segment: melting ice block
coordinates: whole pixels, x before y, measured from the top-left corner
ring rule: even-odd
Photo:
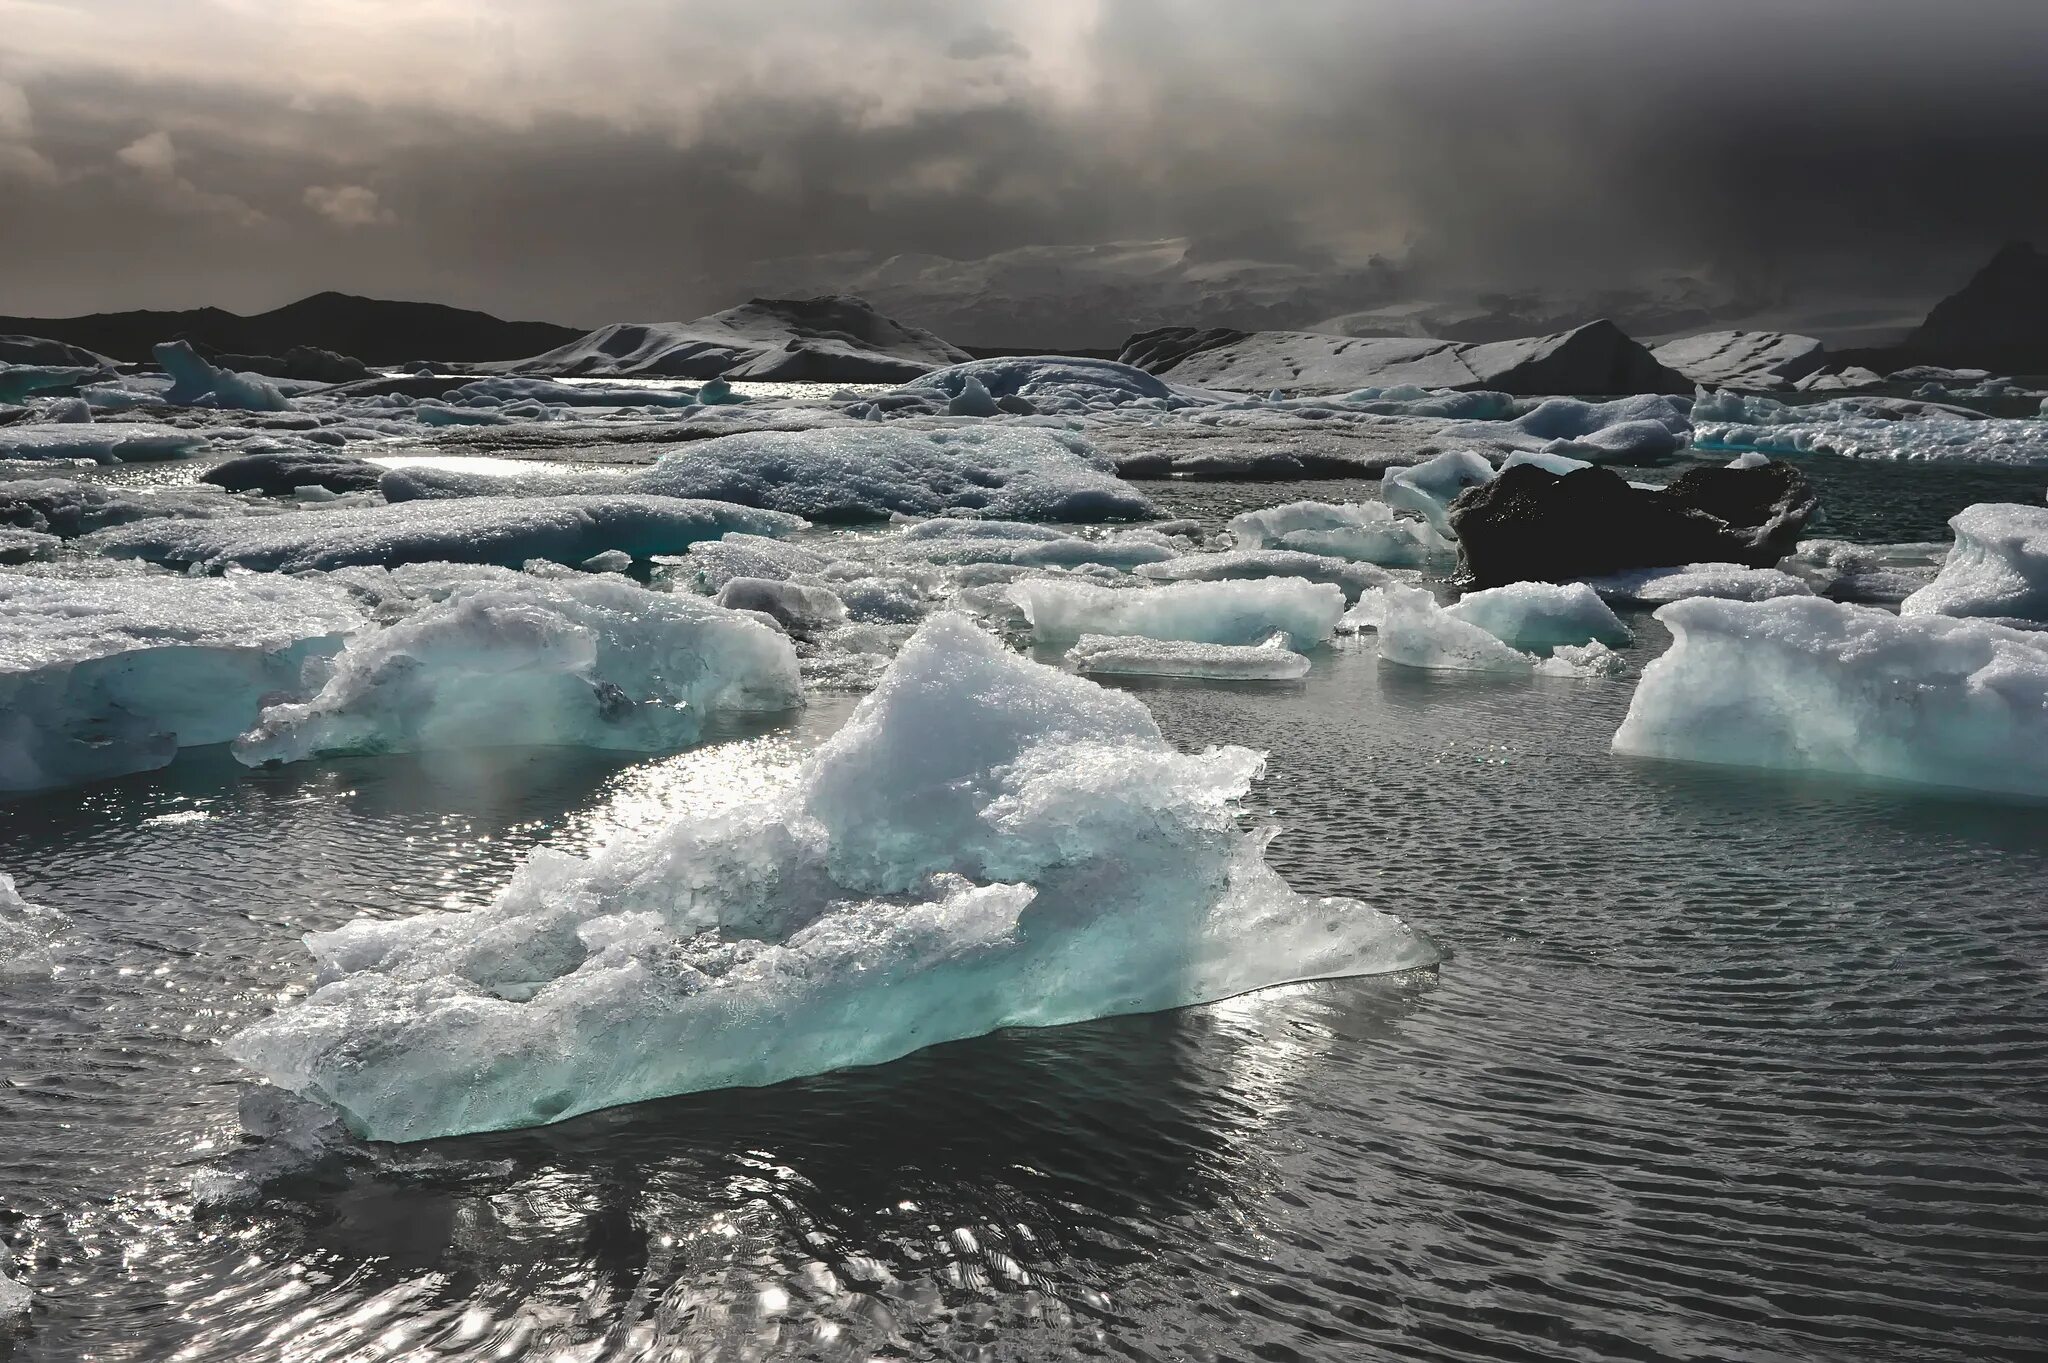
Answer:
[[[203,403],[225,409],[256,411],[287,411],[292,405],[276,385],[259,375],[240,373],[218,367],[199,355],[186,341],[163,342],[153,347],[154,358],[173,382],[164,399],[174,405],[186,406]]]
[[[1587,579],[1587,583],[1603,598],[1634,604],[1659,605],[1689,598],[1709,598],[1748,601],[1758,601],[1790,596],[1813,595],[1812,588],[1802,579],[1776,569],[1747,567],[1732,563],[1698,563],[1679,568],[1639,569]]]
[[[1310,671],[1310,659],[1285,647],[1281,635],[1259,645],[1239,646],[1094,635],[1083,636],[1066,654],[1067,660],[1084,674],[1141,675],[1229,680],[1295,680]]]
[[[1295,578],[1186,582],[1146,589],[1120,589],[1049,577],[1013,583],[1006,590],[1007,598],[1023,612],[1039,642],[1068,642],[1090,634],[1238,645],[1261,643],[1278,631],[1286,636],[1291,648],[1306,648],[1329,638],[1345,608],[1345,592],[1336,586]]]
[[[1396,517],[1392,506],[1378,502],[1334,504],[1305,501],[1265,508],[1233,517],[1227,529],[1241,548],[1291,550],[1389,566],[1413,566],[1449,552],[1451,547],[1427,522]]]
[[[801,702],[795,652],[787,639],[753,619],[691,597],[655,592],[615,576],[537,576],[494,569],[472,569],[473,578],[399,623],[356,637],[335,659],[326,685],[307,702],[273,705],[234,746],[235,757],[251,766],[323,755],[498,746],[550,745],[651,752],[675,750],[694,742],[708,713],[786,710]]]
[[[615,548],[639,558],[684,552],[694,543],[737,531],[773,536],[791,533],[806,526],[799,517],[725,503],[630,495],[625,496],[483,497],[422,501],[247,519],[200,521],[152,521],[99,532],[81,543],[99,552],[177,567],[219,571],[232,567],[288,572],[431,562],[481,563],[514,568],[536,558],[573,566]]]
[[[46,977],[52,973],[55,963],[52,947],[68,927],[68,919],[56,911],[29,903],[19,894],[12,876],[0,872],[0,979]],[[4,1289],[0,1289],[0,1317],[5,1315]]]
[[[0,790],[31,790],[163,767],[180,747],[227,742],[249,726],[268,697],[300,690],[306,661],[334,653],[362,619],[345,590],[321,582],[243,575],[221,580],[139,575],[84,580],[0,575]]]
[[[1009,1026],[1041,1026],[1208,1001],[1285,981],[1406,969],[1435,961],[1432,944],[1402,923],[1352,899],[1310,899],[1294,893],[1263,860],[1269,833],[1241,830],[1234,815],[1263,759],[1245,748],[1178,753],[1137,700],[1014,655],[962,617],[942,614],[916,634],[845,725],[772,797],[721,818],[684,818],[645,841],[620,843],[589,859],[539,853],[488,909],[355,924],[307,939],[326,980],[310,997],[231,1039],[229,1053],[280,1084],[337,1107],[359,1135],[401,1141],[543,1123],[605,1106],[883,1062],[929,1045]]]
[[[1448,507],[1466,488],[1490,482],[1497,474],[1491,463],[1481,455],[1470,451],[1446,452],[1411,467],[1388,469],[1382,480],[1382,496],[1387,507],[1417,511],[1443,540],[1456,539],[1448,517]]]
[[[1478,626],[1516,651],[1545,653],[1562,646],[1578,646],[1594,642],[1616,647],[1631,642],[1631,632],[1591,587],[1584,583],[1561,584],[1526,582],[1465,594],[1447,613]]]
[[[1453,615],[1440,606],[1427,589],[1393,584],[1379,590],[1377,600],[1361,600],[1358,620],[1374,619],[1379,633],[1379,655],[1385,661],[1425,670],[1490,672],[1527,674],[1533,671],[1538,660],[1507,645],[1479,625]]]
[[[2000,618],[2048,623],[2048,506],[1986,503],[1969,506],[1949,520],[1956,540],[1935,580],[1906,597],[1900,608],[1902,614]]]
[[[1612,747],[1620,753],[1729,765],[1840,773],[2014,795],[2048,796],[2048,636],[1983,622],[1935,616],[1897,617],[1882,610],[1806,597],[1751,603],[1698,599],[1669,604],[1656,613],[1675,636],[1671,648],[1646,668]]]

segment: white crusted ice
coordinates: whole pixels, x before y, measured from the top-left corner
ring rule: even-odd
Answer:
[[[1561,646],[1577,646],[1595,642],[1617,647],[1631,642],[1632,634],[1592,588],[1584,583],[1557,584],[1537,582],[1522,582],[1466,594],[1448,610],[1449,615],[1476,625],[1514,649],[1527,653],[1547,653]]]
[[[1839,773],[2015,795],[2048,796],[2048,635],[1938,616],[1897,617],[1878,609],[1805,597],[1755,603],[1688,599],[1656,613],[1675,636],[1671,648],[1646,668],[1613,745],[1616,752],[1718,764]]]
[[[1371,564],[1351,561],[1345,558],[1285,549],[1247,549],[1212,553],[1186,554],[1136,568],[1139,576],[1158,581],[1175,582],[1249,580],[1288,577],[1332,584],[1342,589],[1347,598],[1356,598],[1361,592],[1393,580],[1387,572]]]
[[[1603,599],[1632,604],[1657,605],[1694,597],[1749,601],[1813,594],[1810,586],[1799,578],[1775,569],[1752,568],[1730,563],[1701,563],[1681,567],[1640,569],[1586,580]]]
[[[328,583],[242,574],[224,580],[141,575],[76,580],[0,574],[0,791],[60,786],[164,766],[180,747],[228,742],[251,724],[268,697],[299,690],[307,659],[334,653],[362,619],[347,593]]]
[[[1295,680],[1310,671],[1310,659],[1285,647],[1284,637],[1277,635],[1261,645],[1239,646],[1094,635],[1085,635],[1067,652],[1066,658],[1081,674],[1142,675],[1223,680]]]
[[[81,543],[104,554],[215,572],[230,567],[289,572],[365,565],[386,566],[438,561],[516,566],[537,558],[572,566],[611,549],[639,558],[682,553],[694,543],[735,531],[774,536],[805,528],[802,519],[752,507],[658,496],[629,495],[566,497],[480,497],[422,501],[247,519],[198,521],[157,520],[98,532]]]
[[[1902,614],[1988,617],[2048,623],[2048,506],[1984,503],[1967,507],[1950,520],[1956,542],[1935,579],[1906,598],[1900,608]]]
[[[1287,636],[1289,646],[1298,650],[1328,639],[1345,608],[1345,592],[1333,585],[1283,577],[1254,580],[1196,581],[1142,589],[1111,588],[1072,580],[1041,578],[1012,583],[1005,591],[1009,601],[1022,610],[1039,642],[1069,642],[1089,634],[1237,645],[1259,644],[1278,631]]]
[[[401,1141],[542,1123],[609,1105],[712,1088],[764,1084],[847,1066],[880,1063],[926,1046],[1007,1026],[1037,1026],[1186,1005],[1290,980],[1405,969],[1436,959],[1426,938],[1354,899],[1309,900],[1291,891],[1262,859],[1268,834],[1242,832],[1233,816],[1262,758],[1239,747],[1185,755],[1171,748],[1139,701],[1015,656],[959,616],[942,615],[921,629],[847,723],[779,794],[724,817],[685,817],[644,842],[623,842],[588,860],[541,852],[488,909],[355,924],[308,938],[326,981],[309,998],[233,1038],[229,1052],[278,1083],[338,1107],[359,1135]]]
[[[525,574],[479,567],[458,578],[448,594],[398,623],[357,637],[335,658],[325,686],[306,702],[272,705],[233,750],[248,766],[338,754],[540,745],[659,752],[694,743],[708,714],[783,710],[801,703],[796,657],[788,640],[758,621],[693,597],[651,591],[616,576]],[[401,592],[427,578],[402,572],[389,585],[354,575],[362,589],[375,595]]]

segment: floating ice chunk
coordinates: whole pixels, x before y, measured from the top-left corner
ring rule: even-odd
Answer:
[[[54,971],[55,963],[54,945],[68,928],[68,918],[59,912],[30,903],[21,896],[11,876],[0,872],[0,980],[47,977]],[[0,1286],[0,1318],[7,1314],[4,1286]],[[4,1275],[0,1275],[0,1284],[5,1284]]]
[[[1631,642],[1632,634],[1592,588],[1585,583],[1555,584],[1530,581],[1469,593],[1448,609],[1448,614],[1478,626],[1515,650],[1527,653],[1547,653],[1562,646],[1579,646],[1594,642],[1618,646]]]
[[[31,394],[55,389],[74,388],[83,381],[105,375],[102,369],[73,366],[15,365],[0,363],[0,403],[11,404],[21,403]]]
[[[1588,583],[1602,598],[1627,604],[1660,605],[1688,598],[1712,598],[1742,601],[1759,601],[1781,597],[1813,595],[1812,588],[1803,580],[1776,569],[1746,567],[1730,563],[1699,563],[1676,568],[1642,569],[1587,579]]]
[[[948,415],[962,417],[976,417],[985,418],[997,416],[1000,412],[995,399],[976,375],[964,375],[959,391],[949,399],[946,410]]]
[[[975,519],[939,518],[911,524],[900,533],[906,541],[966,539],[997,539],[1050,541],[1066,538],[1066,532],[1045,525],[1025,522]]]
[[[238,373],[217,367],[198,355],[186,341],[170,341],[153,346],[153,357],[173,381],[163,400],[178,406],[205,404],[225,409],[272,412],[289,410],[293,406],[276,385],[259,375]]]
[[[802,546],[758,535],[736,533],[693,546],[685,558],[664,564],[664,575],[670,582],[688,585],[701,592],[713,594],[734,578],[785,580],[802,575],[813,575],[823,572],[830,562],[824,555]]]
[[[34,531],[0,526],[0,566],[15,566],[53,558],[63,545],[58,537]]]
[[[450,403],[500,406],[533,403],[549,406],[684,408],[701,404],[698,392],[622,383],[583,382],[567,383],[544,378],[507,376],[477,380],[453,389],[447,396]]]
[[[1737,469],[1748,469],[1766,466],[1770,461],[1769,456],[1759,451],[1749,449],[1727,463],[1726,467]]]
[[[78,580],[0,574],[0,790],[42,789],[162,767],[182,747],[227,742],[249,726],[268,697],[299,691],[307,659],[333,654],[362,620],[346,592],[327,583],[242,575],[220,581],[151,575]]]
[[[1602,643],[1596,641],[1581,645],[1562,645],[1547,658],[1538,663],[1535,669],[1538,674],[1582,679],[1623,676],[1628,670],[1626,661]]]
[[[1882,610],[1805,597],[1757,603],[1689,600],[1666,606],[1656,614],[1674,633],[1672,648],[1646,668],[1612,746],[1619,753],[1730,765],[1830,772],[2015,795],[2048,796],[2048,635],[1939,616],[1896,617]]]
[[[1353,562],[1337,557],[1280,549],[1252,549],[1221,552],[1178,555],[1137,569],[1138,575],[1159,581],[1176,582],[1247,580],[1288,577],[1340,586],[1347,598],[1356,598],[1361,592],[1393,580],[1387,572],[1370,564]]]
[[[925,1046],[1010,1026],[1040,1026],[1202,1002],[1289,980],[1405,969],[1435,961],[1427,939],[1353,899],[1309,900],[1292,892],[1262,859],[1267,834],[1237,827],[1237,802],[1261,768],[1260,755],[1238,748],[1179,754],[1137,700],[1013,655],[960,616],[927,623],[837,734],[776,795],[721,818],[685,817],[645,842],[623,842],[590,859],[539,853],[486,910],[359,923],[307,939],[329,980],[305,1000],[233,1038],[230,1053],[280,1084],[338,1107],[357,1134],[397,1142],[542,1123],[606,1106],[720,1087],[761,1085],[846,1066],[881,1063]]]
[[[1379,502],[1336,504],[1302,501],[1263,509],[1234,517],[1228,528],[1235,542],[1245,549],[1279,548],[1391,566],[1414,566],[1450,551],[1450,546],[1426,522],[1398,518],[1390,505]]]
[[[0,426],[0,460],[88,460],[102,464],[178,459],[197,453],[208,444],[204,432],[138,423],[62,423],[58,424]]]
[[[805,526],[799,518],[737,505],[654,496],[484,497],[423,501],[238,520],[147,522],[99,532],[81,543],[112,556],[137,558],[174,567],[219,571],[230,566],[292,572],[362,565],[387,566],[434,561],[519,566],[534,558],[572,565],[614,548],[638,558],[682,553],[694,543],[737,531],[769,535],[790,533]]]
[[[1155,588],[1118,589],[1062,579],[1032,579],[1008,585],[1005,596],[1022,611],[1040,642],[1069,642],[1089,634],[1241,645],[1261,643],[1277,631],[1286,634],[1290,648],[1303,649],[1328,638],[1346,605],[1341,588],[1298,578],[1267,578],[1253,581],[1183,582]]]
[[[1818,594],[1837,600],[1879,604],[1897,604],[1934,581],[1951,548],[1947,542],[1915,542],[1886,545],[1865,545],[1836,540],[1800,540],[1796,552],[1780,562],[1779,568],[1804,580]]]
[[[696,741],[705,715],[722,711],[774,711],[797,705],[801,695],[795,655],[787,640],[762,624],[692,597],[653,592],[617,577],[507,575],[463,586],[401,623],[356,637],[334,660],[328,682],[310,701],[272,706],[235,746],[235,757],[251,766],[324,755],[479,747],[545,745],[670,752]]]
[[[2048,464],[2048,423],[2032,418],[1991,418],[1972,410],[1913,400],[1869,396],[1840,398],[1796,406],[1757,396],[1722,392],[1702,395],[1694,404],[1695,446],[1702,450],[1755,451],[1785,455],[1820,453],[1863,459],[1984,462],[2030,466]]]
[[[1507,645],[1488,631],[1443,609],[1427,589],[1391,584],[1378,590],[1379,598],[1359,616],[1374,615],[1379,636],[1379,655],[1385,661],[1419,669],[1527,674],[1533,671],[1538,660]]]
[[[634,561],[631,555],[618,550],[608,550],[591,557],[576,566],[584,572],[597,573],[624,574],[630,570]]]
[[[1094,635],[1083,636],[1066,654],[1067,661],[1083,674],[1143,675],[1226,680],[1293,680],[1307,674],[1311,665],[1309,658],[1285,648],[1284,636],[1277,636],[1260,645],[1239,646]]]
[[[301,487],[316,486],[337,492],[365,491],[377,488],[386,469],[367,460],[328,451],[294,451],[247,455],[225,461],[200,475],[203,482],[233,491],[254,491],[275,496],[288,496]]]
[[[725,583],[716,597],[718,605],[734,610],[755,611],[769,616],[788,629],[804,633],[812,633],[843,622],[847,617],[847,609],[840,597],[826,587],[802,585],[794,582],[748,577],[735,577]]]
[[[1031,356],[991,358],[938,369],[862,406],[887,414],[947,413],[974,386],[990,397],[989,411],[951,412],[955,415],[995,415],[996,411],[1015,411],[1020,404],[1031,413],[1078,415],[1137,407],[1167,411],[1215,400],[1217,396],[1180,388],[1132,366],[1100,359]]]
[[[9,1276],[4,1268],[0,1268],[0,1322],[8,1322],[29,1312],[33,1300],[33,1293],[26,1286]]]
[[[1969,506],[1949,520],[1955,534],[1954,546],[1934,580],[1905,599],[1900,608],[1903,615],[1940,615],[2048,622],[2048,506],[1983,503]]]
[[[1469,451],[1446,452],[1414,466],[1388,470],[1382,479],[1381,496],[1388,507],[1417,511],[1445,540],[1455,539],[1446,512],[1450,503],[1468,487],[1487,483],[1495,477],[1495,469],[1483,456]]]
[[[70,539],[103,528],[156,517],[206,518],[247,514],[252,508],[208,485],[136,489],[63,478],[38,478],[0,482],[0,523]]]

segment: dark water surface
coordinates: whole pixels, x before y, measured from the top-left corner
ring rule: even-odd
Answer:
[[[1325,651],[1303,685],[1134,685],[1178,744],[1246,743],[1272,752],[1253,810],[1286,828],[1271,857],[1300,889],[1360,894],[1436,935],[1453,953],[1435,972],[1289,988],[1201,1009],[959,1042],[871,1070],[619,1109],[542,1130],[349,1152],[231,1199],[226,1175],[276,1153],[239,1135],[243,1076],[212,1044],[310,982],[299,934],[361,916],[485,902],[532,846],[568,846],[748,799],[751,773],[788,760],[841,722],[852,701],[825,697],[794,724],[648,764],[559,752],[339,761],[249,773],[218,752],[188,753],[167,771],[0,806],[0,868],[74,920],[64,971],[52,982],[0,982],[0,1236],[39,1298],[10,1355],[26,1360],[984,1358],[2038,1360],[2048,1318],[2048,809],[1753,772],[1623,762],[1607,752],[1633,683],[1448,678],[1379,667],[1369,643]],[[1281,499],[1266,487],[1181,499],[1207,516]],[[1638,664],[1664,647],[1661,628],[1639,616]]]

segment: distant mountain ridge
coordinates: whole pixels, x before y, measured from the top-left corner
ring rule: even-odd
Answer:
[[[50,339],[125,361],[148,361],[152,345],[181,336],[223,353],[277,356],[294,347],[315,347],[381,366],[419,359],[475,362],[517,359],[561,346],[582,336],[580,329],[539,322],[506,321],[486,313],[438,304],[378,300],[328,290],[260,314],[244,316],[211,307],[179,311],[129,311],[64,318],[0,317],[0,333]]]

